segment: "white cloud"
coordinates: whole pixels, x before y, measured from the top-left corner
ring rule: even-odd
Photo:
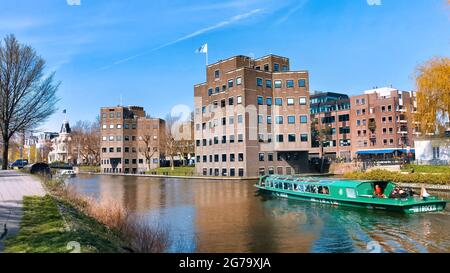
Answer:
[[[161,49],[180,42],[200,35],[211,31],[216,30],[237,22],[246,19],[263,11],[262,9],[255,9],[248,12],[236,15],[227,20],[223,21],[211,26],[200,29],[189,34],[167,43],[152,49],[150,51],[137,54],[128,57],[117,61],[110,65],[100,68],[100,70],[105,70],[111,68],[112,66],[127,62],[134,59],[144,55]]]
[[[279,24],[285,21],[292,15],[297,11],[303,7],[308,1],[309,0],[301,0],[297,5],[291,8],[290,9],[286,14],[286,15],[279,19],[276,23],[277,24]]]
[[[71,6],[80,6],[81,4],[81,0],[66,0],[67,4]]]
[[[367,4],[370,6],[378,6],[382,5],[382,1],[380,0],[366,0]]]

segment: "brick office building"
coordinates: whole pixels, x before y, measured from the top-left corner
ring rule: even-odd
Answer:
[[[309,100],[309,79],[307,71],[290,71],[289,58],[273,55],[269,55],[258,59],[252,59],[246,56],[236,56],[207,66],[206,73],[206,82],[194,86],[195,108],[194,121],[195,125],[196,171],[200,174],[214,176],[243,176],[248,177],[255,176],[265,173],[292,174],[308,171],[308,152],[311,146],[310,135]]]
[[[417,107],[415,94],[414,92],[402,91],[392,88],[385,87],[365,91],[364,94],[351,97],[351,127],[352,153],[354,157],[376,159],[391,158],[395,156],[403,156],[408,153],[414,153],[413,144],[414,146],[413,137],[416,132],[416,129],[411,119],[411,113],[415,112]]]
[[[101,108],[101,171],[105,173],[142,173],[150,169],[157,168],[161,159],[164,154],[165,134],[165,121],[158,118],[147,118],[143,107],[133,106],[125,107],[121,106]],[[145,150],[150,151],[145,154]],[[146,157],[151,157],[148,161]]]

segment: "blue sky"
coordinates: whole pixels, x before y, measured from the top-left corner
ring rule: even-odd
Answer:
[[[67,109],[72,124],[77,120],[94,120],[101,106],[118,105],[122,96],[124,105],[143,105],[149,114],[163,117],[177,104],[193,105],[193,85],[205,81],[205,56],[193,52],[204,43],[208,43],[210,62],[241,54],[259,57],[270,53],[290,57],[292,70],[305,69],[310,71],[311,90],[333,91],[354,94],[373,87],[390,85],[405,90],[414,89],[413,77],[415,66],[434,56],[450,56],[450,8],[445,0],[369,0],[380,5],[369,5],[368,0],[288,0],[205,1],[89,0],[0,0],[0,38],[12,32],[22,42],[32,45],[47,62],[47,71],[56,71],[56,79],[62,82],[58,94],[60,111],[41,126],[41,130],[58,130],[63,117],[60,110]]]

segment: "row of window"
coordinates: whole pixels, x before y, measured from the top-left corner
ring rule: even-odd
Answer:
[[[109,118],[122,118],[122,113],[120,112],[113,112],[105,113],[106,112],[102,113],[102,118],[107,118],[109,115]]]
[[[268,187],[286,190],[300,192],[302,192],[320,194],[329,195],[330,193],[329,188],[326,186],[309,185],[286,182],[269,181],[266,185],[265,183],[263,186]]]
[[[102,136],[102,141],[122,141],[122,136],[118,135],[120,136]],[[123,137],[123,141],[130,141],[130,136],[126,135],[124,136]],[[131,141],[136,141],[136,136],[131,136]],[[157,140],[158,138],[155,134],[153,137],[153,140]],[[142,137],[139,137],[139,140],[142,140]]]
[[[214,169],[210,167],[209,172],[207,168],[203,168],[203,175],[206,176],[228,176],[232,177],[236,176],[236,169],[234,168],[230,168],[228,173],[228,169],[224,168],[221,169],[217,168]],[[243,177],[244,175],[244,169],[239,167],[237,175],[240,177]]]
[[[121,153],[122,151],[122,147],[115,147],[117,148],[111,147],[107,148],[103,147],[102,149],[102,153],[112,153],[116,152],[117,153]],[[129,153],[130,152],[130,148],[128,147],[124,147],[124,151],[125,153]],[[152,147],[148,147],[149,151],[151,149],[155,152],[159,151],[157,147],[150,148]],[[132,153],[136,153],[137,152],[135,147],[132,147],[131,150]],[[143,148],[139,148],[138,151],[141,152]]]
[[[108,126],[107,124],[103,124],[102,127],[103,129],[107,129],[109,126],[109,129],[116,129],[114,128],[120,129],[122,128],[122,124],[118,124],[114,125],[115,124],[111,124]],[[125,124],[123,125],[124,129],[130,129],[130,125],[129,124]],[[131,129],[137,129],[137,124],[131,124]]]
[[[131,162],[130,159],[124,159],[124,164],[127,165],[131,163],[132,164],[144,164],[144,161],[146,165],[147,164],[150,162],[146,159],[138,158],[140,159],[131,159]],[[102,161],[101,159],[101,164],[106,165],[110,164],[112,162],[108,159],[103,159]],[[157,158],[153,158],[152,161],[154,164],[158,164],[159,163],[159,159]],[[122,164],[122,160],[123,159],[119,158],[115,161],[115,164]]]
[[[212,96],[213,94],[217,94],[225,91],[230,88],[233,88],[235,85],[238,86],[242,85],[242,78],[240,77],[236,77],[238,78],[228,80],[227,82],[228,83],[221,86],[217,86],[213,89],[212,87],[208,88],[208,96]],[[259,78],[256,78],[256,83],[258,87],[262,87],[265,85],[266,88],[272,88],[272,80],[265,80],[262,78],[257,77]],[[283,84],[283,80],[274,80],[273,83],[273,87],[276,88],[282,88]],[[285,83],[285,87],[288,88],[293,88],[295,87],[294,80],[286,80]],[[306,87],[306,79],[299,79],[297,82],[297,86],[300,87]]]
[[[220,120],[222,126],[230,125],[234,125],[235,121],[235,118],[236,117],[232,116],[227,119],[228,118],[224,117],[221,119],[216,119],[209,121],[208,125],[210,130],[211,129],[219,126],[219,122]],[[258,115],[258,124],[263,124],[265,119],[267,125],[268,124],[272,124],[272,116],[268,116],[264,119],[264,115]],[[276,124],[279,125],[284,124],[284,120],[285,120],[284,116],[276,116],[275,119]],[[306,115],[303,115],[299,116],[299,122],[302,124],[306,124],[308,121],[308,116]],[[287,116],[287,123],[290,124],[295,124],[296,122],[296,116]],[[202,123],[201,127],[200,124],[196,124],[196,130],[198,131],[207,129],[207,123]],[[243,121],[243,115],[238,115],[237,118],[237,123],[242,125]]]
[[[264,105],[271,106],[273,105],[273,101],[272,97],[267,97],[264,101],[264,97],[258,95],[257,100],[257,105]],[[230,97],[229,99],[228,97],[228,103],[226,99],[222,99],[220,102],[220,107],[224,109],[227,105],[229,106],[233,106],[234,104],[234,97]],[[219,101],[213,101],[209,106],[209,112],[211,113],[216,112],[213,110],[219,108]],[[295,105],[295,98],[286,98],[286,105],[291,106]],[[306,105],[307,103],[307,98],[305,97],[299,97],[298,99],[299,105]],[[274,105],[279,106],[283,106],[283,98],[275,98],[275,100]],[[237,105],[242,104],[242,96],[237,96],[236,99],[237,97],[236,103]],[[202,112],[203,114],[207,112],[207,108],[206,106],[202,106]],[[195,111],[195,114],[198,115],[200,114],[200,110],[198,107]]]
[[[217,145],[219,142],[219,137],[215,137],[212,139],[208,139],[210,140],[205,139],[201,140],[196,140],[196,147]],[[222,138],[220,142],[220,144],[222,144],[231,143],[229,144],[235,143],[235,137],[234,135],[230,135],[227,139],[227,136],[222,136]],[[272,135],[268,134],[266,139],[264,134],[258,134],[258,141],[261,142],[266,142],[271,143],[272,141]],[[287,141],[290,142],[296,142],[297,140],[297,135],[295,134],[287,134]],[[276,137],[276,142],[283,143],[285,140],[285,135],[283,134],[278,134],[274,137]],[[308,142],[308,134],[300,134],[300,136],[299,140],[302,142]],[[244,140],[243,134],[238,134],[238,138],[237,142],[241,144]]]
[[[226,161],[232,162],[236,162],[236,154],[232,153],[228,155],[227,154],[223,154],[219,155],[220,154],[208,155],[210,156],[205,155],[201,156],[199,154],[196,158],[196,162],[201,163],[199,162],[208,163],[228,162]],[[239,162],[243,162],[244,160],[244,154],[242,153],[238,153],[237,156],[237,161]]]

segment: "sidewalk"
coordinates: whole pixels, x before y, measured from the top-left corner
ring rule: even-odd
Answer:
[[[17,233],[22,215],[22,201],[24,196],[44,196],[45,192],[39,180],[32,176],[17,171],[7,170],[0,170],[0,239],[5,232],[4,227],[6,223],[7,230],[6,237],[0,240],[0,252],[3,252],[3,243],[4,239]]]

